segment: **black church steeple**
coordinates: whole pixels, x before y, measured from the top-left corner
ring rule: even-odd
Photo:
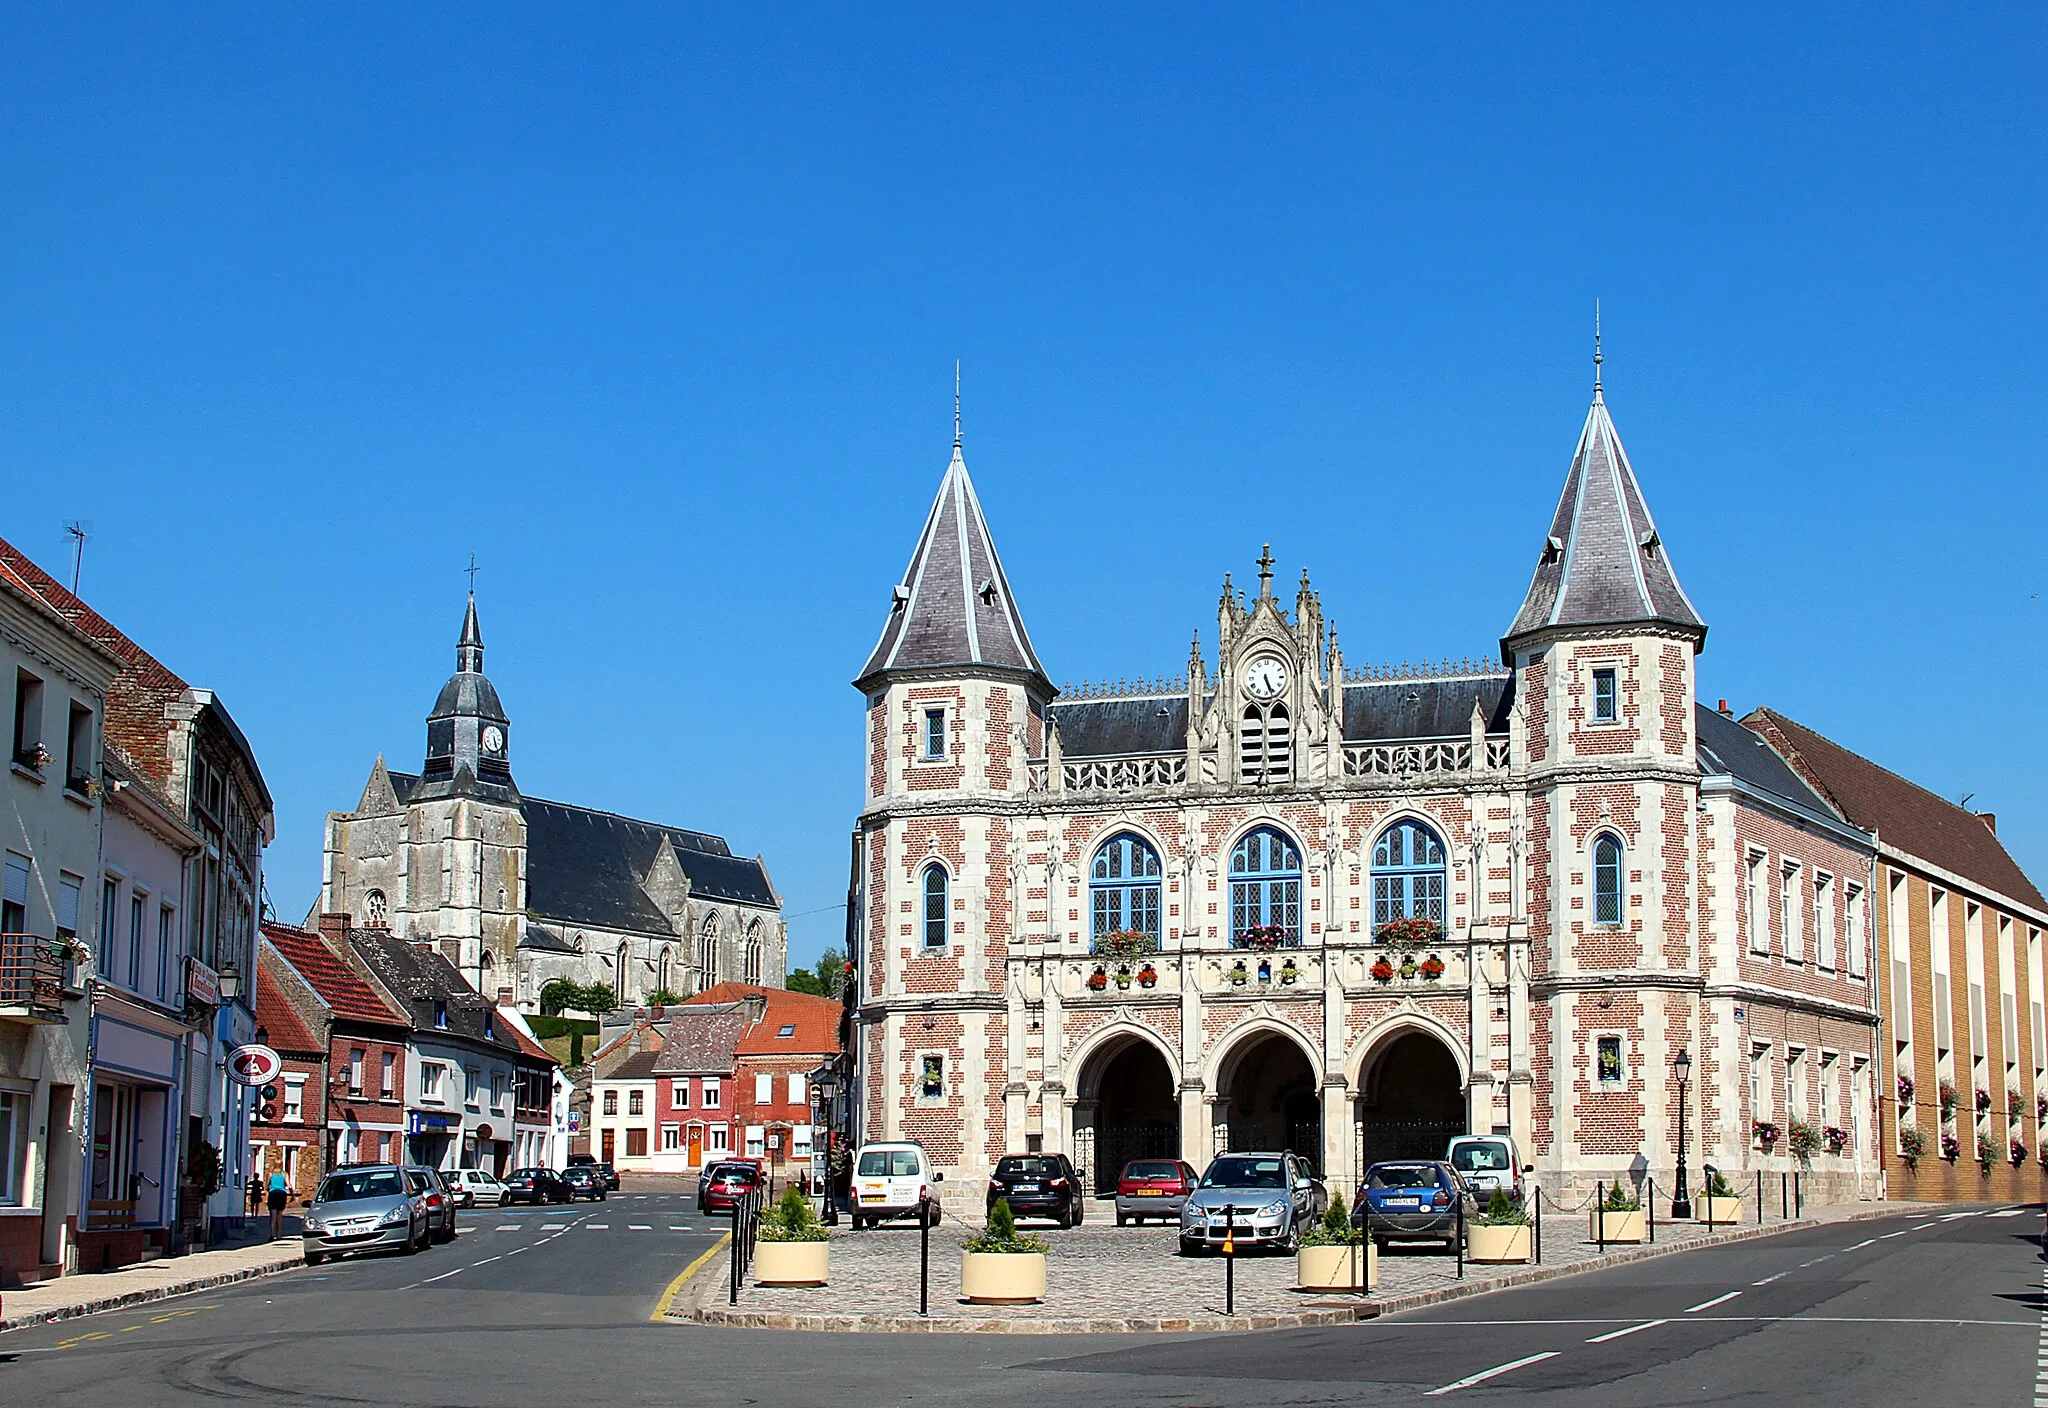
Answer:
[[[483,672],[483,643],[472,590],[457,648],[457,671],[443,687],[427,722],[427,752],[419,786],[412,795],[421,799],[443,796],[473,796],[514,803],[520,798],[509,767],[509,722],[493,686]]]

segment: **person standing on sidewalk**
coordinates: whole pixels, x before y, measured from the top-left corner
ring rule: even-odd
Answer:
[[[271,1240],[279,1240],[282,1235],[282,1219],[289,1195],[289,1186],[282,1170],[270,1174],[268,1189],[268,1207],[271,1224]]]

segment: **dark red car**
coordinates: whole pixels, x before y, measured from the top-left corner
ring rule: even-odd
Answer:
[[[1122,1169],[1118,1183],[1115,1204],[1118,1225],[1149,1219],[1177,1220],[1190,1194],[1199,1182],[1199,1177],[1189,1164],[1172,1159],[1133,1160]]]
[[[699,1204],[700,1214],[731,1211],[739,1199],[763,1186],[759,1168],[752,1164],[735,1162],[716,1165],[706,1173],[700,1185]]]

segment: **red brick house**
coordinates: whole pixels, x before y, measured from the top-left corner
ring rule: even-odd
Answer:
[[[815,1116],[808,1076],[821,1064],[838,1056],[841,1004],[836,1000],[756,985],[726,981],[689,1000],[684,1006],[748,1004],[751,1018],[737,1044],[730,1084],[735,1153],[763,1159],[770,1168],[792,1178],[809,1166]]]
[[[293,1207],[310,1198],[323,1172],[330,1051],[328,1043],[300,1013],[326,1008],[315,990],[287,963],[265,934],[265,941],[259,945],[256,995],[257,1041],[276,1049],[284,1065],[278,1079],[262,1090],[252,1110],[250,1167],[252,1185],[265,1189],[273,1172],[285,1174]]]
[[[406,1064],[411,1027],[409,1017],[393,1008],[316,934],[288,926],[265,923],[262,936],[304,986],[280,983],[276,991],[327,1053],[319,1172],[345,1163],[397,1161],[403,1156],[406,1127]],[[302,1005],[305,989],[318,998],[319,1007]]]

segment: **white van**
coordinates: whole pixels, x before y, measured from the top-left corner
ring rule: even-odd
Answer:
[[[934,1186],[943,1181],[943,1174],[933,1169],[923,1147],[915,1142],[877,1142],[865,1145],[856,1153],[852,1181],[852,1222],[855,1229],[871,1226],[885,1219],[916,1215],[921,1206],[929,1206],[931,1223],[939,1222],[939,1207]]]
[[[1471,1189],[1482,1210],[1496,1188],[1503,1190],[1518,1205],[1525,1196],[1524,1173],[1533,1172],[1533,1166],[1525,1164],[1514,1140],[1508,1135],[1459,1135],[1449,1142],[1446,1160]]]

